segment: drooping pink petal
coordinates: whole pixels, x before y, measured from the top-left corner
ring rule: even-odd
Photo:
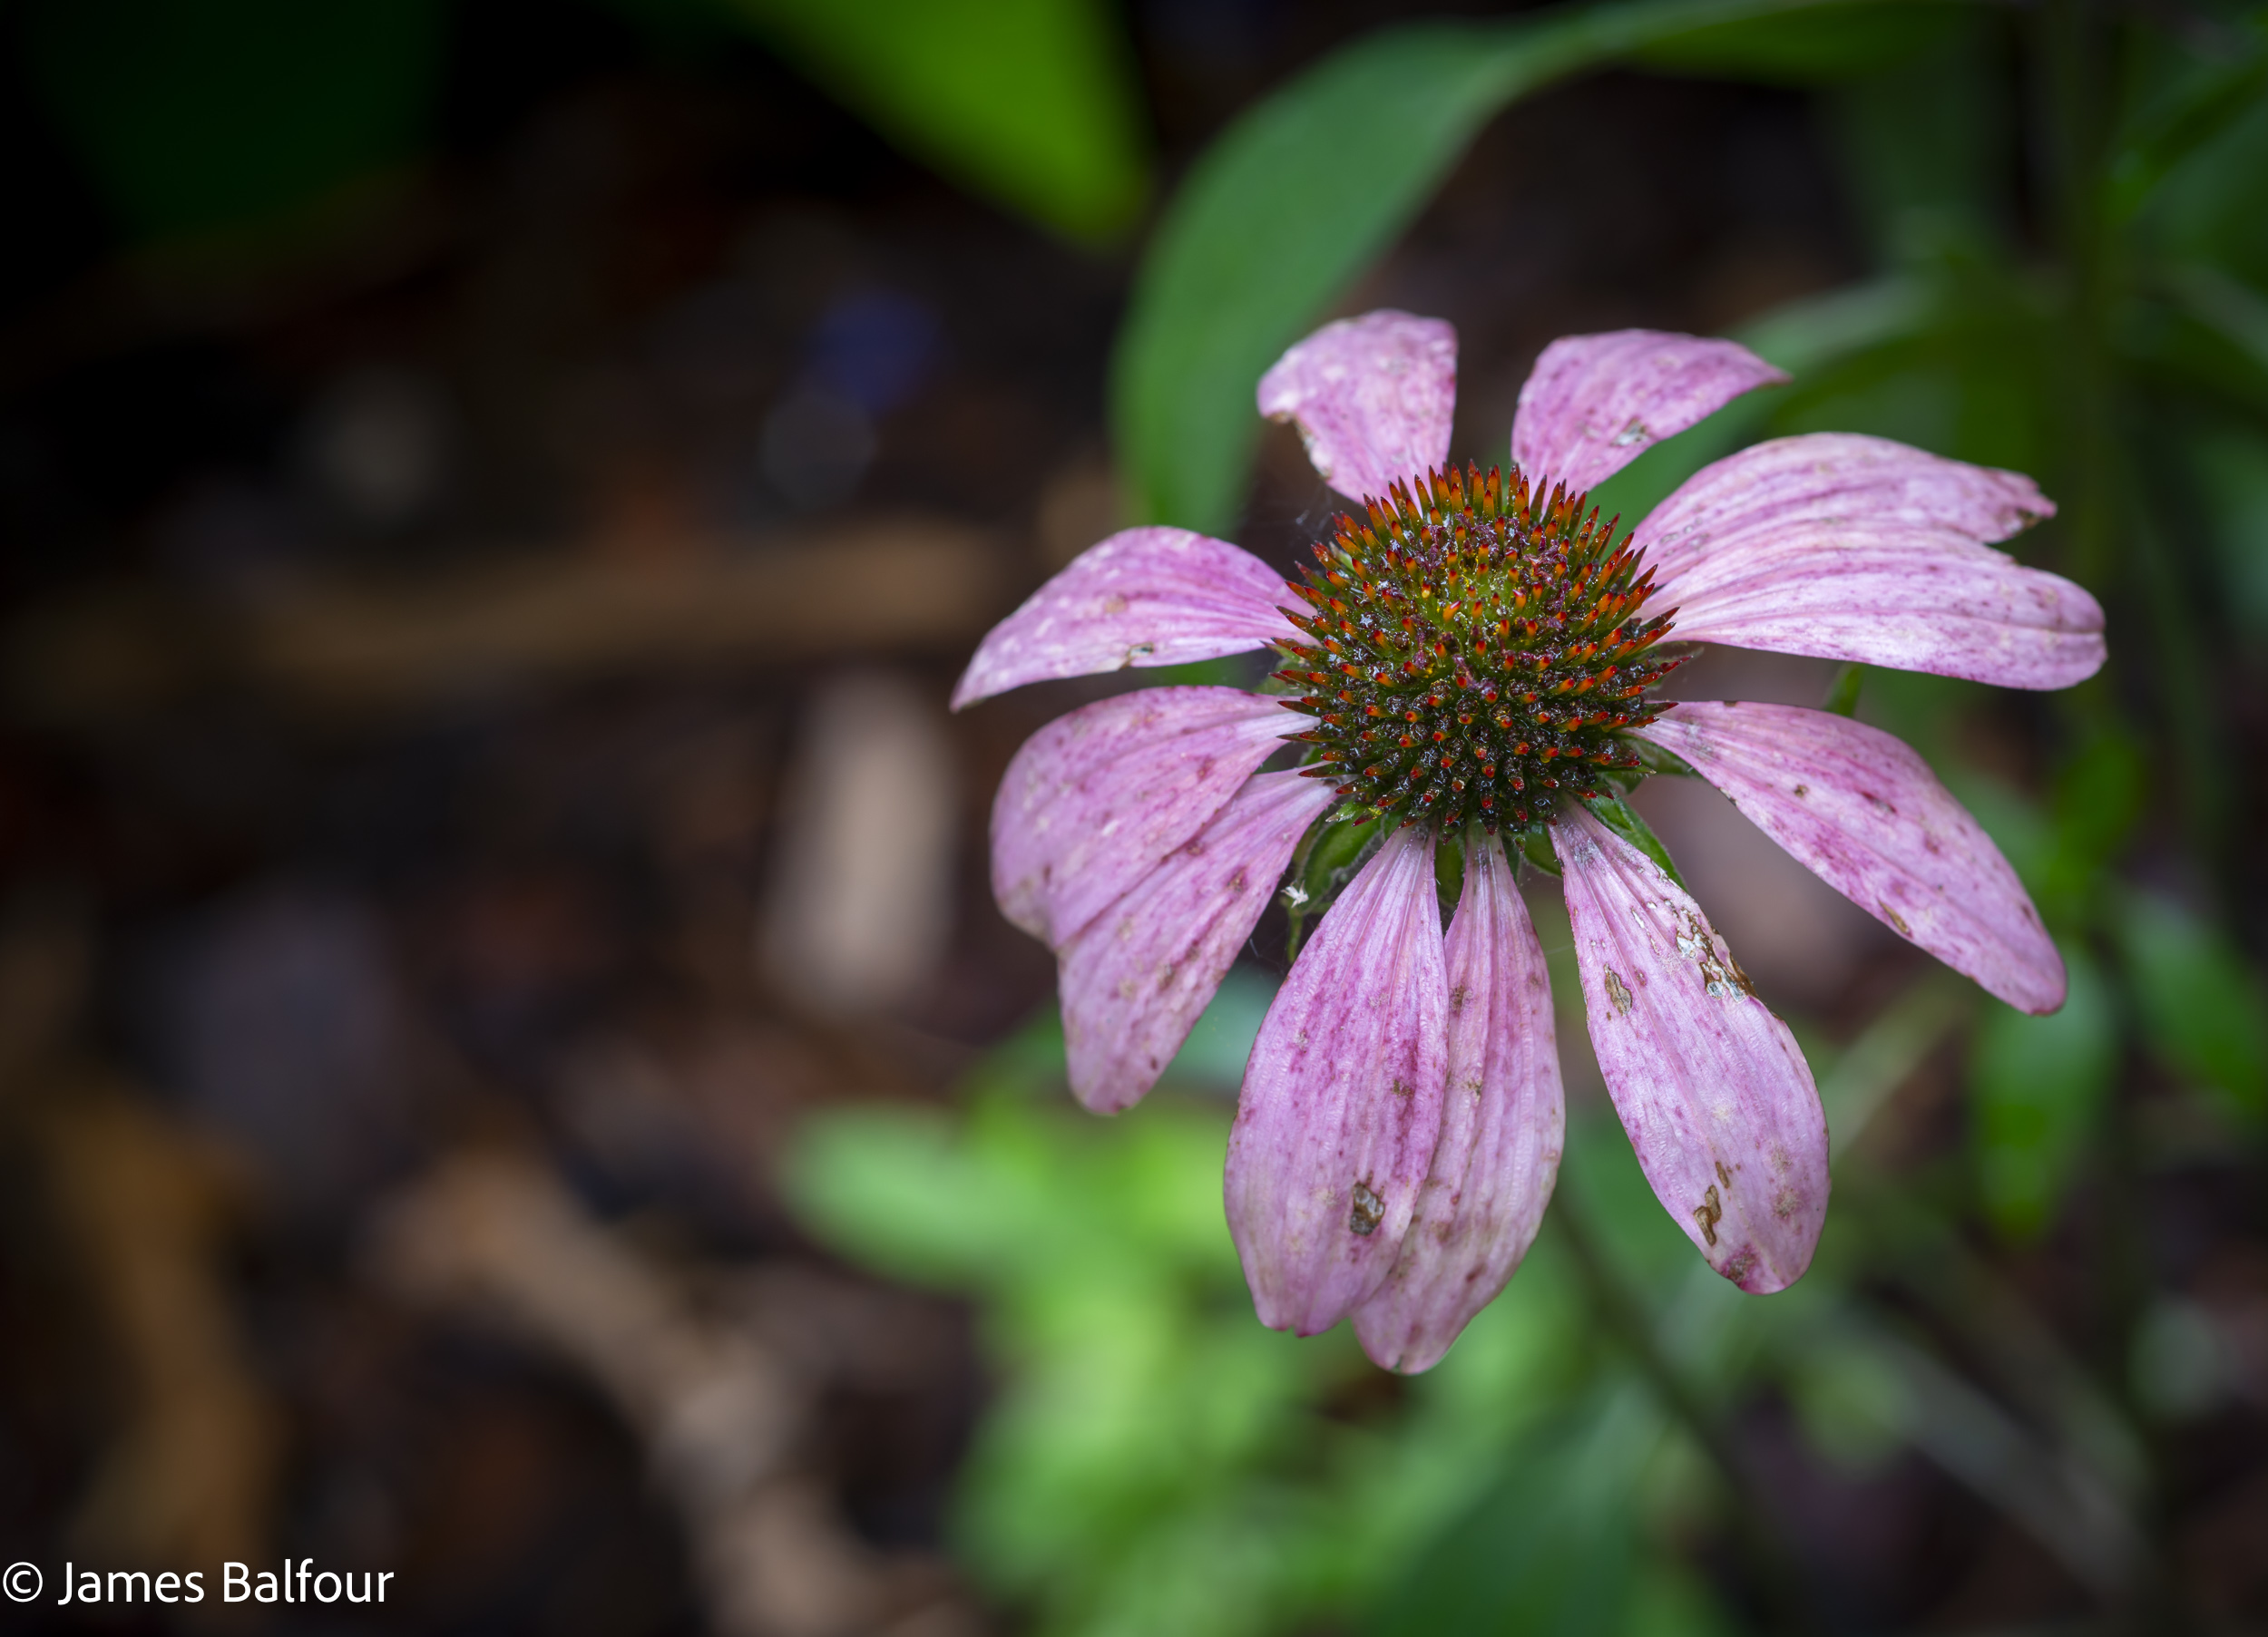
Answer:
[[[1447,462],[1456,385],[1456,335],[1447,322],[1385,309],[1326,326],[1289,349],[1258,384],[1258,408],[1265,416],[1295,422],[1315,469],[1337,491],[1354,500],[1386,496],[1392,480],[1413,481]]]
[[[1990,545],[2055,510],[2027,478],[1943,459],[1881,439],[1847,434],[1815,434],[1756,445],[1699,472],[1639,526],[1634,537],[1657,578],[1647,612],[1676,609],[1678,638],[1922,670],[2013,687],[2057,688],[2085,679],[2104,663],[2103,609],[2085,590],[2058,576],[2024,567]]]
[[[1496,839],[1469,846],[1462,895],[1446,939],[1447,1070],[1441,1135],[1396,1262],[1383,1286],[1353,1313],[1355,1330],[1369,1357],[1383,1367],[1413,1374],[1436,1364],[1472,1317],[1502,1290],[1532,1242],[1553,1188],[1563,1140],[1564,1106],[1547,967],[1511,868]]]
[[[1012,759],[997,792],[992,816],[992,878],[996,901],[1009,921],[1057,948],[1197,834],[1298,724],[1275,698],[1228,687],[1163,687],[1115,696],[1068,713],[1034,733]]]
[[[1256,775],[1198,833],[1139,884],[1070,938],[1062,949],[1059,985],[1072,1091],[1097,1113],[1117,1113],[1144,1096],[1179,1047],[1246,940],[1305,830],[1337,799],[1331,784],[1290,771]]]
[[[1690,427],[1745,393],[1790,377],[1734,342],[1641,329],[1559,338],[1544,349],[1520,392],[1512,434],[1511,457],[1531,482],[1563,482],[1571,496],[1586,492],[1628,463],[1654,443]]]
[[[1325,916],[1274,1001],[1252,1052],[1228,1147],[1225,1194],[1228,1221],[1262,1323],[1305,1335],[1327,1330],[1374,1291],[1393,1265],[1439,1137],[1444,1082],[1447,993],[1430,832],[1405,828],[1390,836]]]
[[[1129,668],[1180,664],[1302,639],[1279,609],[1300,605],[1279,575],[1237,546],[1178,528],[1146,527],[1121,531],[1083,552],[987,634],[956,687],[952,703],[954,709],[1030,682]]]
[[[1648,1182],[1672,1216],[1717,1272],[1753,1294],[1782,1290],[1804,1272],[1823,1222],[1829,1190],[1827,1129],[1811,1073],[1788,1028],[1764,1005],[1693,901],[1658,866],[1583,810],[1575,807],[1552,823],[1592,1039],[1603,1077]]]
[[[1680,755],[1795,858],[1886,925],[2020,1010],[2042,1015],[2061,1006],[2067,987],[2063,962],[2015,872],[1982,830],[1911,748],[1887,733],[1828,712],[1764,704],[1683,703],[1639,733]]]

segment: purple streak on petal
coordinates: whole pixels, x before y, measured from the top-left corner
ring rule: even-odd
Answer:
[[[1679,755],[1794,857],[1877,919],[2019,1009],[2042,1015],[2061,1006],[2067,987],[2063,962],[2014,872],[1981,829],[1911,749],[1886,733],[1831,713],[1774,705],[1684,703],[1639,734]]]
[[[1456,336],[1452,325],[1387,309],[1328,325],[1290,348],[1258,384],[1258,408],[1265,416],[1296,422],[1315,468],[1336,491],[1356,501],[1386,495],[1392,480],[1411,482],[1447,462],[1456,385]]]
[[[1147,1093],[1188,1035],[1248,937],[1305,829],[1337,799],[1331,784],[1290,771],[1256,775],[1198,833],[1132,891],[1087,924],[1062,946],[1060,987],[1071,1089],[1089,1108],[1106,1115],[1127,1108]]]
[[[1414,1374],[1436,1364],[1472,1317],[1503,1289],[1532,1242],[1551,1194],[1562,1147],[1564,1106],[1548,973],[1542,951],[1501,844],[1492,836],[1469,845],[1462,897],[1446,939],[1447,1073],[1441,1135],[1396,1262],[1382,1288],[1353,1313],[1356,1332],[1369,1357],[1383,1367]]]
[[[992,878],[996,899],[1009,921],[1057,948],[1198,833],[1297,725],[1276,699],[1227,687],[1164,687],[1116,696],[1068,713],[1034,733],[1013,758],[996,794],[992,820]]]
[[[1188,662],[1303,639],[1279,611],[1298,602],[1278,574],[1237,546],[1178,529],[1148,526],[1118,532],[1082,553],[987,634],[953,692],[953,708],[1038,680]]]
[[[1254,1046],[1229,1142],[1226,1183],[1227,1214],[1260,1319],[1267,1326],[1311,1335],[1329,1328],[1375,1291],[1394,1262],[1439,1136],[1444,1081],[1447,993],[1431,833],[1405,828],[1391,835],[1325,916],[1277,994]]]
[[[1677,609],[1678,638],[1923,670],[2014,687],[2057,688],[2085,679],[2104,663],[2103,611],[2093,597],[2069,580],[2020,565],[1990,546],[2055,510],[2027,477],[1943,459],[1879,438],[1815,434],[1755,446],[1703,469],[1641,524],[1634,536],[1657,579],[1648,612]]]
[[[1748,989],[1745,979],[1694,902],[1651,861],[1578,807],[1553,822],[1591,1038],[1611,1097],[1655,1194],[1715,1269],[1746,1291],[1764,1294],[1787,1287],[1807,1268],[1823,1221],[1829,1191],[1827,1132],[1812,1075],[1789,1030]]]
[[[1520,395],[1511,443],[1511,457],[1532,482],[1564,482],[1570,496],[1586,492],[1628,463],[1654,443],[1694,425],[1735,397],[1760,386],[1784,382],[1790,377],[1734,342],[1663,332],[1628,330],[1558,339],[1545,348]]]

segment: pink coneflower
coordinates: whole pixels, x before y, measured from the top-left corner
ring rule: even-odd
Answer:
[[[1678,661],[1666,637],[1835,658],[2041,690],[2076,684],[2103,664],[2102,609],[2084,590],[1990,548],[2054,510],[2031,482],[1862,435],[1808,434],[1752,446],[1698,473],[1619,543],[1584,495],[1648,447],[1782,374],[1732,342],[1638,330],[1560,339],[1546,349],[1520,394],[1507,474],[1448,465],[1457,344],[1447,323],[1384,311],[1328,326],[1290,350],[1259,384],[1260,411],[1297,424],[1321,475],[1357,502],[1295,588],[1238,547],[1169,527],[1125,530],[1086,551],[986,637],[955,691],[955,707],[1031,681],[1276,648],[1283,694],[1198,686],[1131,692],[1070,712],[1031,738],[1006,775],[992,815],[994,887],[1003,912],[1057,952],[1072,1089],[1092,1110],[1122,1110],[1148,1091],[1206,1006],[1302,843],[1330,824],[1368,825],[1365,861],[1297,956],[1252,1049],[1228,1149],[1227,1213],[1261,1320],[1311,1335],[1351,1315],[1364,1350],[1389,1369],[1425,1369],[1507,1281],[1533,1238],[1554,1183],[1565,1121],[1546,967],[1505,847],[1548,841],[1560,868],[1592,1039],[1608,1089],[1656,1194],[1715,1269],[1752,1293],[1782,1290],[1808,1267],[1829,1196],[1827,1130],[1808,1065],[1689,895],[1614,824],[1646,745],[1683,759],[1804,864],[1900,934],[2026,1012],[2051,1012],[2065,997],[2063,963],[2008,862],[1913,752],[1887,734],[1824,710],[1658,699],[1648,692]],[[1461,854],[1461,896],[1443,934],[1436,863]]]

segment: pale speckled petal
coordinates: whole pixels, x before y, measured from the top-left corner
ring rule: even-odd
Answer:
[[[1237,546],[1180,529],[1146,526],[1116,533],[1082,553],[987,634],[957,685],[952,700],[953,709],[1031,682],[1136,667],[1181,664],[1302,639],[1280,609],[1302,606],[1278,574]]]
[[[1911,749],[1888,734],[1832,713],[1765,704],[1683,703],[1638,734],[1677,754],[1800,862],[1888,926],[2021,1011],[2047,1014],[2062,1005],[2066,988],[2064,964],[2019,881],[1992,842]]]
[[[1657,864],[1577,807],[1552,823],[1593,1045],[1603,1077],[1647,1180],[1671,1215],[1716,1271],[1752,1294],[1783,1290],[1805,1272],[1823,1223],[1829,1191],[1827,1129],[1811,1072],[1788,1028],[1758,999],[1695,903]]]
[[[1469,846],[1463,892],[1444,945],[1448,989],[1447,1070],[1441,1135],[1395,1265],[1380,1289],[1354,1313],[1354,1327],[1367,1354],[1383,1367],[1413,1374],[1437,1363],[1473,1316],[1505,1287],[1534,1238],[1555,1183],[1563,1142],[1564,1106],[1548,971],[1542,951],[1501,844],[1491,836]]]
[[[1446,985],[1431,835],[1406,828],[1390,837],[1329,911],[1280,989],[1254,1045],[1229,1141],[1226,1183],[1227,1214],[1259,1317],[1268,1326],[1310,1335],[1328,1329],[1372,1293],[1392,1270],[1438,1142],[1446,1067]]]
[[[1637,528],[1634,538],[1657,578],[1647,613],[1676,609],[1678,638],[1876,664],[2030,689],[2063,687],[2092,675],[2106,658],[2103,609],[2089,593],[2066,579],[2020,565],[1991,546],[2055,510],[2027,477],[1954,462],[1875,437],[1822,434],[1775,441],[1741,452],[1696,473]]]
[[[1790,377],[1735,342],[1665,332],[1628,330],[1560,338],[1544,349],[1520,394],[1511,442],[1511,457],[1531,482],[1564,483],[1570,496],[1586,492],[1627,465],[1654,443],[1694,425],[1738,395]]]
[[[1275,698],[1228,687],[1164,687],[1116,696],[1070,712],[1038,730],[1017,753],[1001,782],[992,814],[992,881],[996,900],[1008,920],[1056,948],[1196,835],[1300,722]]]
[[[1857,434],[1819,433],[1777,439],[1748,447],[1707,466],[1686,481],[1634,530],[1634,541],[1663,587],[1724,548],[1780,531],[1862,520],[1884,526],[1941,530],[1980,544],[1996,544],[2055,514],[2056,507],[2027,475],[1950,460],[1891,440]]]
[[[1383,310],[1328,325],[1290,348],[1258,384],[1258,408],[1265,416],[1295,422],[1315,469],[1334,488],[1352,499],[1385,498],[1391,481],[1412,482],[1447,462],[1455,394],[1457,343],[1453,327],[1445,322]]]
[[[1063,946],[1059,980],[1071,1089],[1090,1109],[1107,1115],[1129,1106],[1148,1092],[1188,1034],[1253,929],[1305,830],[1337,799],[1331,784],[1288,771],[1255,776],[1205,827],[1140,884],[1087,924]]]

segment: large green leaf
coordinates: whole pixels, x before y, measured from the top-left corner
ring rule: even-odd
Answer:
[[[1410,222],[1483,123],[1514,100],[1576,72],[1640,56],[1653,65],[1783,79],[1845,74],[1853,63],[1850,31],[1863,31],[1870,58],[1933,39],[1943,8],[1882,0],[1627,0],[1487,24],[1431,24],[1389,29],[1334,54],[1242,116],[1198,163],[1170,205],[1140,270],[1115,362],[1114,414],[1118,441],[1137,507],[1148,519],[1220,532],[1232,525],[1258,428],[1253,396],[1258,377],[1290,342],[1315,323]]]
[[[1074,238],[1107,241],[1130,227],[1144,203],[1149,180],[1139,89],[1129,50],[1102,0],[717,0],[890,138],[958,181]]]

